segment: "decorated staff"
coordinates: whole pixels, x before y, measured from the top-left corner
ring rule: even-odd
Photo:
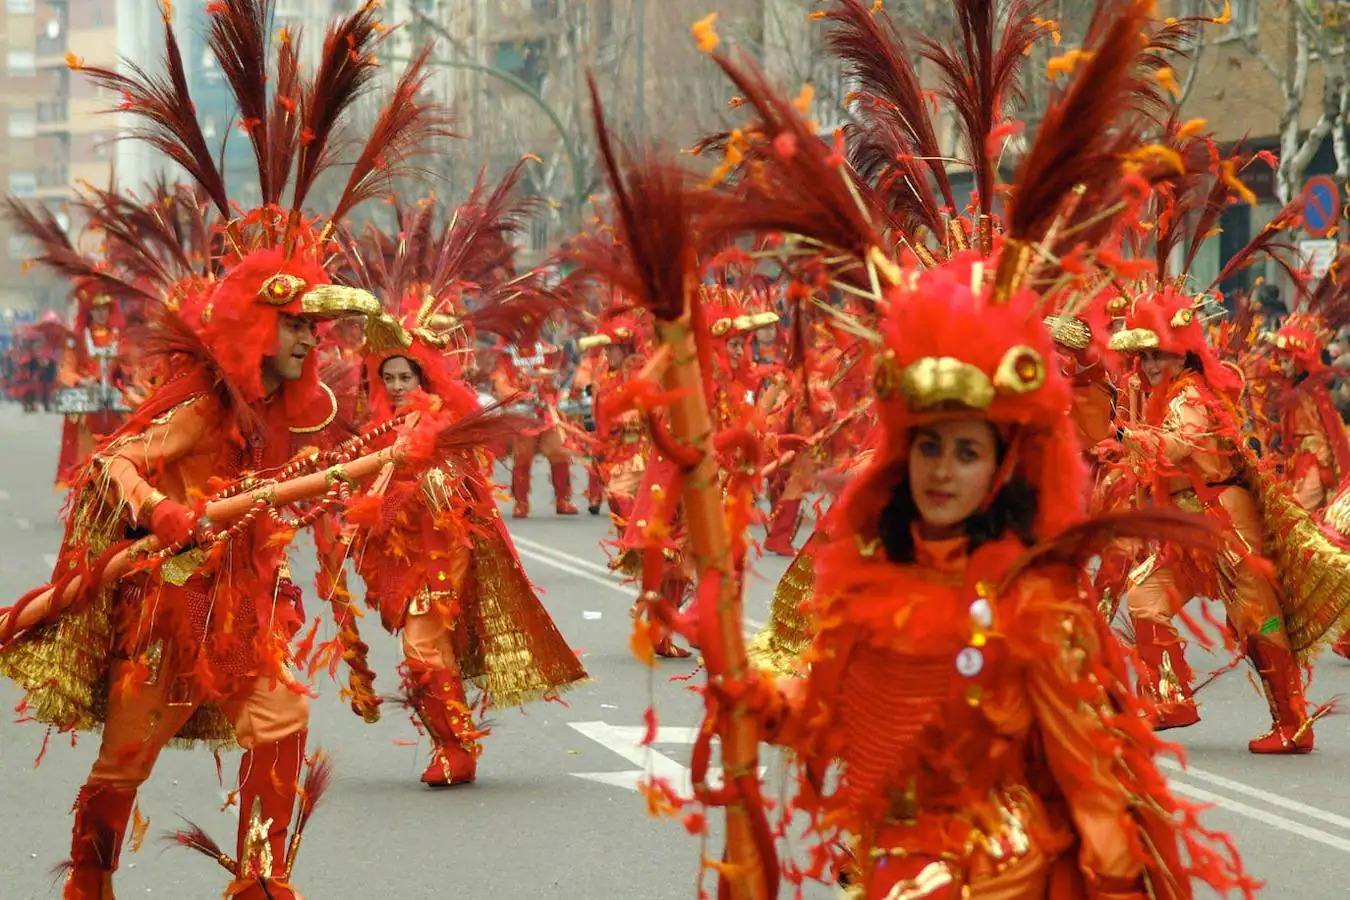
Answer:
[[[620,160],[610,140],[596,87],[590,83],[598,139],[615,210],[618,239],[615,245],[579,247],[577,260],[597,276],[611,281],[625,297],[633,298],[652,314],[657,349],[641,381],[658,394],[669,419],[653,421],[653,440],[680,468],[672,493],[682,502],[690,559],[698,580],[693,616],[677,624],[700,644],[711,680],[742,680],[747,668],[742,635],[740,570],[744,549],[742,534],[728,525],[728,514],[735,506],[724,502],[719,480],[706,384],[711,350],[706,341],[709,333],[694,274],[697,253],[693,225],[696,203],[684,172],[648,156]],[[724,896],[765,900],[777,895],[778,875],[771,833],[761,798],[757,767],[757,737],[754,724],[734,702],[719,706],[699,740],[693,770],[696,792],[703,801],[727,809],[727,844],[719,875]],[[724,784],[719,788],[707,785],[708,743],[715,732],[721,741]]]

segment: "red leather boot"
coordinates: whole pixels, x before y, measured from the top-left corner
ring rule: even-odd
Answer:
[[[434,668],[410,660],[405,663],[411,685],[410,691],[416,711],[427,729],[433,743],[431,758],[421,778],[422,782],[432,787],[443,787],[472,783],[476,777],[476,763],[482,748],[478,739],[484,734],[474,726],[461,678],[449,670]]]
[[[793,557],[797,554],[792,542],[799,527],[802,499],[782,500],[773,508],[763,549],[780,556]]]
[[[1346,659],[1350,659],[1350,631],[1346,631],[1335,643],[1332,648],[1333,652]]]
[[[587,466],[588,477],[586,490],[587,508],[590,515],[595,516],[600,514],[605,495],[604,484],[601,478],[598,465],[593,462]]]
[[[579,512],[572,502],[571,468],[568,461],[554,461],[550,463],[551,471],[551,478],[556,500],[556,513],[560,515],[575,515]]]
[[[1192,694],[1192,672],[1185,658],[1185,644],[1175,629],[1152,620],[1133,618],[1138,650],[1141,663],[1139,693],[1153,701],[1155,707],[1150,719],[1155,731],[1191,726],[1201,719]]]
[[[517,456],[514,460],[512,471],[512,494],[514,501],[512,516],[518,519],[527,518],[529,514],[529,501],[531,481],[531,460]]]
[[[1249,751],[1255,754],[1305,754],[1314,750],[1314,735],[1312,729],[1312,720],[1307,714],[1301,675],[1296,661],[1290,650],[1258,637],[1248,637],[1246,645],[1248,657],[1259,675],[1272,714],[1272,729],[1265,734],[1249,742]]]
[[[114,897],[112,879],[118,864],[121,846],[136,795],[136,790],[99,782],[88,782],[81,788],[74,805],[75,818],[72,835],[71,864],[63,891],[63,900],[110,900]]]
[[[233,900],[295,900],[299,896],[289,883],[287,838],[295,806],[308,731],[302,730],[275,742],[259,746],[245,753],[240,764],[240,818],[237,842],[238,876],[227,889],[227,895]]]

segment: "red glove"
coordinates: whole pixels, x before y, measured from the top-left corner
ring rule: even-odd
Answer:
[[[165,547],[187,544],[192,539],[196,524],[196,518],[187,507],[170,499],[164,499],[155,505],[151,513],[149,524],[151,531]]]

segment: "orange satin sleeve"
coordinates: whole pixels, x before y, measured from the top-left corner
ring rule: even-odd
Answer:
[[[1025,577],[1024,588],[1043,611],[1039,611],[1041,638],[1045,645],[1059,650],[1037,654],[1028,663],[1028,693],[1049,768],[1066,802],[1079,839],[1079,866],[1085,871],[1110,878],[1114,883],[1141,877],[1144,867],[1136,855],[1137,837],[1124,788],[1111,771],[1112,761],[1096,755],[1105,723],[1082,698],[1079,653],[1098,654],[1095,632],[1086,620],[1074,629],[1066,628],[1076,608],[1085,617],[1092,614],[1080,602],[1070,581],[1044,576]]]
[[[1284,449],[1290,454],[1301,452],[1311,454],[1322,468],[1331,468],[1334,462],[1331,446],[1324,428],[1315,399],[1310,393],[1300,397],[1291,412],[1290,432],[1294,439],[1293,446]]]
[[[194,466],[183,466],[190,456],[199,455],[213,429],[215,405],[209,398],[199,397],[188,401],[157,419],[143,433],[123,435],[95,456],[95,463],[101,467],[109,490],[116,492],[115,498],[124,504],[133,523],[140,522],[148,512],[147,505],[161,494],[181,503],[190,503],[189,488],[202,486],[209,475],[209,461],[205,472],[197,473]]]
[[[1217,483],[1232,479],[1235,471],[1230,452],[1220,447],[1217,431],[1217,423],[1213,422],[1200,395],[1188,387],[1172,400],[1160,434],[1163,452],[1170,463],[1179,467],[1184,463],[1198,470],[1207,483]]]

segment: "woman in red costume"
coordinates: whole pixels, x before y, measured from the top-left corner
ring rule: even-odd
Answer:
[[[1203,567],[1179,561],[1167,544],[1149,546],[1127,595],[1144,665],[1142,690],[1159,701],[1158,725],[1165,728],[1194,724],[1200,717],[1191,693],[1191,672],[1184,657],[1184,645],[1172,621],[1192,596],[1217,597],[1225,603],[1229,624],[1259,677],[1270,708],[1273,728],[1248,743],[1251,753],[1307,753],[1313,749],[1312,720],[1307,713],[1301,675],[1286,632],[1278,585],[1257,565],[1266,545],[1261,507],[1247,479],[1254,474],[1245,459],[1237,402],[1241,384],[1234,370],[1221,363],[1207,343],[1194,298],[1169,286],[1134,302],[1126,318],[1126,328],[1111,337],[1111,349],[1132,355],[1145,397],[1137,419],[1127,421],[1124,442],[1130,464],[1141,474],[1142,488],[1152,505],[1203,514],[1226,537],[1224,551],[1213,566]]]
[[[356,527],[352,549],[356,567],[367,585],[367,601],[389,631],[400,634],[404,660],[401,668],[409,700],[433,741],[431,759],[420,780],[433,788],[473,782],[484,731],[475,725],[465,689],[466,679],[483,688],[482,708],[505,708],[555,696],[587,676],[577,657],[567,645],[528,582],[492,496],[485,447],[448,453],[415,477],[394,474],[382,496],[349,508],[347,523]],[[410,320],[408,347],[368,357],[372,426],[409,414],[460,420],[480,411],[475,393],[457,376],[452,358],[444,353],[449,339],[429,326],[429,306]]]
[[[825,831],[842,830],[855,837],[856,878],[865,897],[1130,898],[1189,896],[1188,877],[1178,858],[1177,804],[1150,758],[1156,745],[1128,688],[1119,649],[1092,604],[1079,595],[1079,573],[1072,559],[1027,550],[1083,517],[1082,467],[1070,417],[1071,387],[1055,367],[1051,341],[1035,312],[1040,300],[1023,289],[1001,304],[972,250],[934,270],[910,273],[893,293],[874,385],[884,437],[876,458],[832,513],[827,540],[818,551],[813,620],[819,624],[805,678],[777,682],[763,709],[769,738],[799,753],[805,771],[802,803]],[[837,788],[822,790],[824,772],[836,759],[842,770]]]

